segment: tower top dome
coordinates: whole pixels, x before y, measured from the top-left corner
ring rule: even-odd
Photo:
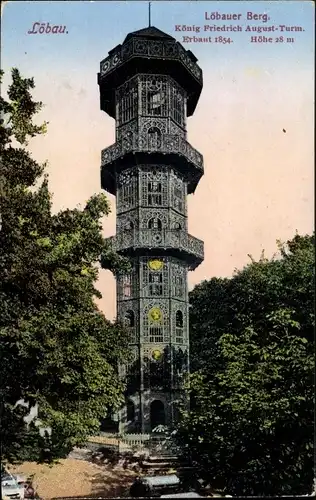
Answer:
[[[153,26],[149,26],[149,27],[138,30],[134,32],[129,33],[125,38],[123,43],[127,42],[130,38],[134,38],[135,37],[140,38],[161,39],[175,40],[173,37],[165,33],[157,28]]]

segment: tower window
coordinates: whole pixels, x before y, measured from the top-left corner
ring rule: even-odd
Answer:
[[[158,343],[163,342],[163,328],[160,326],[151,326],[149,330],[149,341],[152,343]]]
[[[136,88],[132,88],[126,89],[124,85],[124,88],[120,89],[119,93],[118,102],[118,124],[121,125],[127,122],[136,117],[138,110],[138,94]]]
[[[130,343],[134,343],[136,342],[136,338],[135,319],[135,315],[133,311],[132,310],[128,310],[125,315],[124,320],[124,325],[126,328],[129,334],[129,341]]]
[[[162,204],[162,184],[158,182],[149,182],[148,185],[148,205],[151,206],[161,206]]]
[[[125,318],[125,326],[128,327],[134,327],[135,325],[135,316],[133,311],[132,310],[128,310],[126,313]]]
[[[166,364],[164,360],[164,353],[159,358],[155,359],[151,353],[147,352],[144,357],[144,384],[146,388],[163,388],[166,383],[166,379],[168,375],[170,381],[170,374],[165,372],[165,366]]]
[[[130,275],[128,275],[123,277],[123,297],[126,298],[130,298],[131,296],[132,281]]]
[[[143,333],[144,342],[157,343],[164,342],[168,342],[170,339],[170,331],[168,327],[169,321],[167,311],[163,312],[160,308],[155,306],[148,311],[146,310],[144,311],[143,320],[143,324],[144,328]]]
[[[159,231],[162,229],[162,223],[160,219],[155,217],[155,218],[150,219],[148,222],[148,228],[151,229]]]
[[[184,196],[182,190],[178,187],[174,187],[173,192],[173,202],[174,206],[177,211],[182,212],[184,211]]]
[[[160,148],[161,146],[161,131],[156,127],[152,127],[154,128],[150,128],[147,133],[148,141],[148,146],[149,150],[156,150]]]
[[[134,206],[136,201],[136,184],[135,179],[123,179],[125,180],[120,182],[119,195],[120,206],[121,210],[128,209]]]
[[[169,78],[161,75],[141,75],[142,97],[142,113],[152,116],[168,116],[169,111],[168,100],[168,94]]]
[[[147,96],[147,113],[151,115],[160,116],[166,116],[167,114],[166,97],[166,93],[161,91],[153,91],[155,92],[150,91]]]
[[[184,338],[183,331],[183,314],[179,309],[176,313],[175,324],[176,322],[176,327],[175,331],[176,335],[176,340],[175,338],[176,343],[183,343]]]
[[[184,294],[184,281],[182,276],[175,276],[174,279],[174,292],[176,297],[182,297]]]
[[[163,276],[162,272],[150,272],[149,275],[149,295],[152,296],[159,296],[163,295]]]
[[[152,259],[147,262],[147,260],[143,263],[142,272],[143,287],[145,296],[153,297],[157,297],[162,296],[167,294],[169,289],[168,284],[168,277],[169,273],[168,269],[168,265],[162,261],[158,259]]]
[[[184,97],[177,88],[173,87],[171,89],[171,115],[172,117],[179,125],[184,126],[185,122],[185,105]]]
[[[179,309],[176,313],[176,327],[181,328],[183,328],[183,314]]]

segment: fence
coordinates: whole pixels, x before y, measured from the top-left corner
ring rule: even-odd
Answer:
[[[88,442],[91,443],[93,447],[102,446],[116,450],[120,453],[134,452],[135,453],[143,453],[146,455],[154,455],[173,456],[178,455],[179,449],[168,436],[160,434],[156,435],[150,434],[133,434],[117,435],[105,433],[101,433],[100,435],[89,438]]]

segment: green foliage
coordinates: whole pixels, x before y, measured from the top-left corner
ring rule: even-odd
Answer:
[[[202,475],[216,488],[223,489],[230,494],[245,495],[267,495],[306,494],[312,490],[313,477],[314,351],[314,236],[296,236],[286,244],[279,244],[280,258],[269,260],[262,257],[259,262],[253,261],[230,280],[213,279],[196,287],[191,294],[191,343],[192,360],[195,371],[190,378],[188,386],[192,400],[191,412],[184,414],[177,438],[187,446],[192,459],[199,464]]]
[[[1,98],[0,146],[1,150],[0,179],[0,212],[1,218],[0,241],[0,308],[1,362],[0,366],[1,394],[2,457],[10,461],[27,459],[50,460],[65,456],[73,446],[84,442],[85,438],[99,429],[99,420],[120,404],[124,388],[118,376],[117,364],[128,356],[128,340],[125,332],[119,324],[109,322],[97,308],[94,299],[101,296],[95,286],[101,259],[113,272],[124,272],[129,264],[120,258],[106,245],[102,236],[100,218],[111,211],[105,195],[93,196],[82,210],[66,210],[53,215],[51,211],[51,197],[44,165],[39,165],[25,148],[28,138],[44,132],[47,124],[33,125],[33,117],[40,111],[42,104],[33,102],[30,92],[34,87],[33,79],[23,79],[15,68],[8,92],[9,101]],[[38,407],[38,417],[44,427],[51,427],[51,435],[41,436],[34,422],[27,426],[23,419],[29,410],[15,404],[21,400]],[[13,141],[21,144],[14,148]]]

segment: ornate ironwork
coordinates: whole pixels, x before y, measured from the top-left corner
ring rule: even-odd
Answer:
[[[117,107],[116,117],[117,125],[121,125],[130,121],[131,120],[136,118],[138,114],[138,102],[139,98],[138,83],[138,77],[133,78],[117,89],[116,94],[116,109]]]
[[[124,138],[119,140],[114,144],[109,147],[102,150],[101,157],[102,168],[129,153],[145,152],[150,153],[158,153],[180,155],[182,156],[202,173],[204,172],[203,163],[203,156],[184,139],[186,138],[172,134],[161,134],[160,139],[153,140],[147,133],[147,136],[143,134],[141,135],[130,132]]]
[[[131,263],[130,274],[117,274],[117,315],[127,329],[133,357],[128,365],[121,368],[121,374],[127,385],[127,403],[122,421],[132,427],[134,415],[143,415],[142,432],[150,430],[150,417],[153,401],[163,402],[167,420],[171,424],[169,408],[183,392],[184,375],[188,372],[189,332],[189,312],[187,274],[201,263],[204,257],[204,242],[187,233],[187,194],[193,192],[203,172],[203,156],[186,141],[186,116],[193,113],[202,85],[202,73],[193,55],[172,38],[162,34],[165,38],[149,39],[131,33],[122,45],[115,48],[101,64],[99,80],[101,92],[101,108],[116,119],[116,143],[102,151],[102,185],[116,196],[117,221],[117,236],[106,239],[113,250],[128,257]],[[124,69],[128,69],[129,80],[125,79]],[[149,59],[154,59],[152,66]]]
[[[132,57],[138,56],[177,61],[175,60],[180,60],[193,77],[202,84],[202,70],[191,58],[186,50],[175,40],[165,40],[161,41],[151,40],[145,40],[131,39],[131,40],[119,46],[106,58],[100,63],[100,74],[103,76],[115,70]]]
[[[188,350],[182,347],[178,347],[173,350],[172,354],[173,362],[173,386],[175,389],[179,389],[183,387],[185,375],[188,373]]]
[[[116,90],[116,113],[115,113],[117,132],[122,138],[126,137],[129,131],[126,128],[126,124],[132,124],[131,131],[135,132],[136,118],[140,119],[139,123],[140,131],[148,134],[152,128],[156,128],[161,133],[171,133],[170,122],[178,127],[175,134],[179,134],[178,130],[182,130],[181,136],[185,136],[186,120],[186,101],[187,97],[185,91],[169,76],[158,74],[139,74],[126,82]],[[125,125],[125,136],[118,131]]]
[[[130,359],[128,365],[121,367],[121,375],[126,384],[127,390],[127,395],[136,393],[139,389],[140,385],[140,363],[139,348],[136,346],[130,348],[130,354],[131,352]]]
[[[155,345],[145,345],[143,349],[144,377],[144,387],[148,389],[159,391],[170,390],[172,386],[171,373],[171,351],[169,347],[162,344],[157,344]]]
[[[138,167],[138,184],[141,195],[139,202],[142,207],[152,207],[153,210],[140,213],[141,221],[146,221],[145,224],[139,224],[139,227],[146,227],[149,219],[153,217],[160,217],[160,212],[155,211],[153,207],[159,207],[170,208],[169,217],[169,222],[170,228],[178,229],[187,227],[187,218],[186,220],[187,205],[186,201],[187,189],[186,182],[179,173],[174,171],[172,166],[157,166],[159,165],[146,166],[142,165]],[[163,226],[167,228],[167,218]],[[168,215],[161,212],[162,218]],[[121,211],[120,205],[117,210]]]
[[[178,299],[182,299],[187,300],[187,267],[182,261],[178,261],[174,258],[171,267],[171,275],[170,279],[171,287],[171,295]]]
[[[169,229],[156,230],[148,229],[140,229],[138,230],[132,230],[121,232],[114,237],[109,238],[108,240],[111,245],[113,250],[119,252],[124,250],[133,249],[149,248],[150,249],[162,249],[166,250],[171,249],[182,251],[193,256],[195,256],[202,261],[204,257],[204,242],[190,235],[185,230]]]

